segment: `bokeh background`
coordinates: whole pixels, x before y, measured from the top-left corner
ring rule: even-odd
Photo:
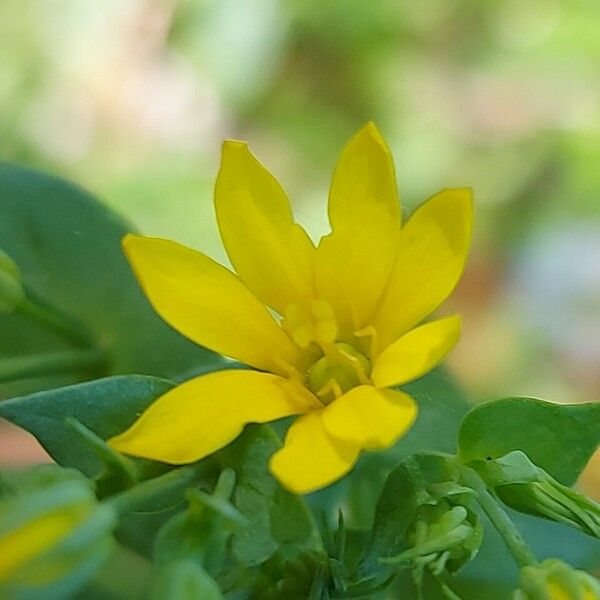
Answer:
[[[559,402],[600,401],[600,3],[595,0],[380,0],[375,1],[181,0],[1,0],[0,5],[0,158],[46,170],[82,184],[130,219],[144,233],[173,238],[223,259],[212,208],[212,193],[222,138],[244,138],[284,185],[293,200],[297,217],[315,236],[326,230],[325,203],[330,176],[342,144],[368,119],[376,122],[393,151],[403,203],[409,210],[443,187],[472,185],[477,208],[474,245],[465,278],[444,311],[464,314],[464,336],[448,363],[476,402],[506,395],[533,395]],[[39,451],[13,430],[3,429],[0,460],[6,464],[39,459]],[[583,486],[600,498],[600,460],[587,472]]]

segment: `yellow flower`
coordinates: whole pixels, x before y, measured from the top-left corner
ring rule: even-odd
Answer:
[[[170,325],[197,343],[250,366],[257,370],[224,370],[192,379],[157,399],[130,429],[110,440],[113,447],[128,454],[178,464],[200,460],[235,439],[247,423],[269,421],[298,414],[286,437],[284,447],[273,455],[269,468],[282,484],[296,493],[306,493],[334,482],[353,467],[361,450],[383,449],[392,445],[412,424],[418,412],[413,398],[390,387],[418,378],[434,367],[457,342],[461,322],[457,316],[418,325],[450,294],[462,273],[469,245],[472,217],[471,191],[467,189],[444,190],[422,205],[402,227],[392,156],[373,123],[368,123],[353,137],[343,151],[333,177],[328,209],[332,232],[315,247],[304,230],[294,222],[288,199],[279,183],[251,153],[244,142],[225,141],[215,192],[215,206],[221,237],[236,274],[200,253],[166,240],[127,235],[122,245],[137,277],[154,308]]]

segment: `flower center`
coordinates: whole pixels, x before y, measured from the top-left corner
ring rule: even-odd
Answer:
[[[307,384],[310,390],[317,395],[323,404],[328,404],[350,389],[359,385],[369,383],[369,377],[371,369],[370,361],[350,344],[339,342],[329,347],[325,356],[316,361],[307,371]]]

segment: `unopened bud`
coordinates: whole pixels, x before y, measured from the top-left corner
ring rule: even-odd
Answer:
[[[600,582],[584,571],[577,570],[565,563],[557,559],[548,559],[539,565],[525,567],[521,570],[520,585],[513,595],[513,600],[600,600]]]
[[[600,504],[566,486],[561,484],[540,468],[533,464],[525,454],[519,451],[514,451],[498,459],[486,463],[482,473],[488,484],[505,504],[518,511],[566,524],[594,537],[600,538]]]
[[[409,549],[397,556],[380,560],[384,563],[394,564],[418,561],[422,564],[426,563],[430,571],[436,575],[446,572],[454,573],[474,557],[480,548],[483,537],[482,528],[477,515],[466,507],[461,505],[452,505],[446,501],[442,501],[437,504],[431,505],[424,504],[418,509],[417,516],[410,530],[407,538],[410,545]]]
[[[98,504],[88,481],[76,472],[51,465],[34,468],[15,486],[7,485],[0,501],[0,597],[26,597],[48,592],[57,587],[65,597],[70,596],[100,567],[113,547],[112,530],[116,523],[115,515],[109,507]]]

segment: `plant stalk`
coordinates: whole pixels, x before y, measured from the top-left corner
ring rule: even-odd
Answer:
[[[147,507],[151,506],[153,502],[179,490],[184,490],[195,482],[204,470],[204,465],[197,465],[178,468],[152,479],[139,483],[135,487],[121,492],[103,501],[112,507],[120,514],[143,510]]]
[[[0,383],[42,376],[78,372],[101,367],[106,363],[105,353],[97,349],[75,349],[63,351],[26,356],[22,356],[0,359]]]
[[[463,483],[476,492],[478,502],[494,527],[499,533],[508,549],[519,567],[537,565],[538,561],[532,551],[526,543],[518,530],[505,512],[489,491],[480,476],[472,469],[467,467],[463,467],[462,472]]]

